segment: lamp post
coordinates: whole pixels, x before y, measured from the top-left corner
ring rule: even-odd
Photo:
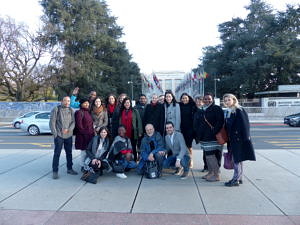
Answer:
[[[215,94],[215,98],[217,98],[217,93],[216,84],[217,80],[219,83],[220,79],[218,78],[214,78],[214,88]]]
[[[133,81],[132,80],[127,82],[129,84],[131,84],[131,98],[133,101]]]

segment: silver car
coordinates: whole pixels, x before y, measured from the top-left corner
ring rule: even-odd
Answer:
[[[36,114],[40,112],[38,111],[33,111],[28,113],[27,113],[21,116],[14,119],[12,123],[12,126],[17,129],[20,129],[21,121],[25,118],[31,117],[31,116]]]
[[[49,125],[51,111],[41,111],[29,117],[25,118],[22,119],[21,124],[20,126],[23,131],[27,132],[31,135],[35,135],[34,136],[38,135],[42,133],[51,133],[51,131]]]

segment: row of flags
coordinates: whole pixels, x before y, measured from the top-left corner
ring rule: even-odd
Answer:
[[[142,79],[144,84],[150,89],[150,88],[153,89],[154,89],[153,83],[152,82],[148,80],[146,76],[142,74]],[[156,75],[153,72],[152,76],[152,80],[153,78],[154,83],[159,90],[162,90],[160,83]]]

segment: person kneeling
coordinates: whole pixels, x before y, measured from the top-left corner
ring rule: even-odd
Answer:
[[[161,174],[163,162],[165,158],[165,151],[163,145],[163,140],[161,136],[158,132],[156,132],[152,124],[147,124],[145,127],[146,134],[142,140],[140,149],[141,153],[141,159],[138,165],[137,171],[139,175],[144,175],[146,171],[147,165],[154,161],[155,165],[156,163],[157,169],[152,176],[150,174],[149,178],[156,178],[161,176]]]
[[[99,131],[99,135],[93,137],[93,138],[88,145],[86,152],[87,156],[87,158],[84,163],[84,173],[81,179],[87,181],[87,182],[96,183],[98,178],[101,174],[102,176],[104,168],[109,173],[112,169],[109,163],[106,158],[107,154],[108,154],[109,146],[108,129],[105,127],[101,127]]]
[[[128,171],[137,167],[137,165],[135,161],[134,160],[132,147],[130,139],[126,136],[126,130],[125,126],[121,125],[120,125],[118,129],[118,136],[116,136],[114,140],[110,149],[109,155],[109,159],[112,164],[113,170],[116,174],[117,177],[122,178],[127,178],[127,176],[123,172]]]
[[[166,131],[167,135],[165,136],[166,150],[168,154],[167,158],[164,162],[164,168],[176,167],[177,168],[175,174],[176,175],[180,175],[181,173],[181,179],[186,179],[188,176],[189,171],[189,167],[191,159],[186,145],[182,134],[179,132],[175,131],[174,126],[172,122],[167,122],[166,125]]]

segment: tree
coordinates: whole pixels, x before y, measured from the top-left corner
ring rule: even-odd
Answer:
[[[124,43],[118,41],[122,35],[122,30],[116,23],[116,19],[110,15],[105,1],[91,0],[82,1],[80,0],[42,0],[41,4],[44,10],[45,34],[47,44],[51,46],[58,46],[61,50],[60,56],[56,57],[57,61],[54,75],[56,82],[55,89],[59,95],[70,94],[72,89],[77,86],[80,87],[80,95],[87,95],[90,90],[95,90],[104,96],[111,92],[115,92],[119,93],[125,91],[125,83],[130,80],[131,74],[135,79],[139,79],[139,69],[133,65],[133,63]]]
[[[30,33],[25,25],[17,24],[10,18],[4,19],[0,17],[0,72],[1,76],[0,81],[0,93],[4,95],[4,99],[8,99],[20,101],[32,100],[43,85],[44,78],[41,69],[40,59],[46,54],[46,48],[40,43],[39,35]]]
[[[245,7],[250,11],[245,19],[235,18],[230,21],[219,24],[219,30],[222,44],[215,46],[209,46],[204,49],[204,56],[201,62],[207,72],[221,79],[221,85],[218,85],[218,92],[224,93],[230,92],[240,96],[244,95],[249,97],[253,97],[255,92],[261,91],[274,90],[279,84],[291,84],[300,81],[296,74],[299,69],[299,30],[300,24],[299,15],[299,6],[288,6],[286,11],[274,13],[270,6],[260,0],[252,0],[249,6]],[[208,83],[208,87],[213,85]]]

